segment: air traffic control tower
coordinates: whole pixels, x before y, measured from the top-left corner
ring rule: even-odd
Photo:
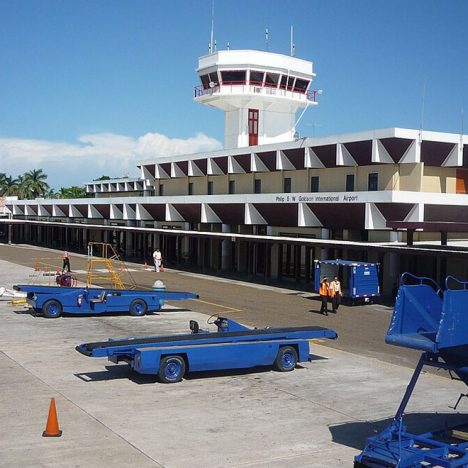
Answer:
[[[317,104],[316,100],[317,92],[310,89],[314,76],[312,63],[295,57],[275,53],[249,50],[224,50],[200,57],[197,71],[202,84],[195,87],[194,98],[196,102],[221,109],[225,114],[225,126],[224,147],[228,149],[293,141],[296,135],[296,115],[298,111]]]

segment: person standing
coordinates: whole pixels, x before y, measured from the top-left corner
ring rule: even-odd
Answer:
[[[321,280],[319,292],[321,301],[321,306],[320,313],[321,313],[328,316],[328,298],[330,293],[328,279],[329,278],[325,277]]]
[[[63,261],[62,272],[65,272],[65,269],[67,272],[71,272],[71,268],[69,259],[69,255],[68,251],[65,251],[63,255]]]
[[[341,288],[341,284],[338,278],[338,277],[335,276],[333,281],[331,282],[330,287],[330,295],[332,299],[332,313],[336,313],[339,307],[341,300],[342,293]]]
[[[162,255],[159,249],[156,249],[153,254],[153,259],[155,267],[155,272],[160,272],[160,268],[162,263]]]

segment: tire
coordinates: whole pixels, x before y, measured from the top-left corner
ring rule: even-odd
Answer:
[[[275,358],[274,367],[277,371],[284,372],[288,372],[294,370],[298,361],[298,357],[297,352],[295,348],[290,346],[284,346],[279,349],[276,359]]]
[[[163,383],[176,383],[182,380],[186,370],[186,366],[185,361],[181,356],[166,356],[161,359],[160,366],[158,374],[159,380]]]
[[[61,316],[63,309],[62,304],[58,301],[54,299],[52,299],[45,302],[42,307],[42,311],[43,315],[47,318],[57,318]]]
[[[146,314],[147,310],[147,305],[145,301],[141,299],[136,299],[131,302],[129,309],[130,314],[133,316],[143,316]]]

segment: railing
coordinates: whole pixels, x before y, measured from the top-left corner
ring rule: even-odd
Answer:
[[[247,84],[243,81],[241,82],[228,82],[221,84],[216,84],[215,86],[206,88],[204,85],[199,85],[194,87],[194,98],[216,94],[227,91],[230,92],[239,91],[244,93],[246,92],[287,97],[298,98],[302,99],[302,96],[306,96],[307,101],[310,101],[316,103],[317,101],[318,90],[299,91],[289,90],[266,84],[251,82]]]

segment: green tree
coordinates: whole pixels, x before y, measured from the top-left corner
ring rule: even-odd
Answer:
[[[93,179],[93,181],[98,181],[111,180],[111,177],[109,176],[104,175],[96,179]]]
[[[2,184],[3,186],[2,195],[5,196],[18,196],[18,180],[14,179],[10,176],[5,176]]]
[[[46,181],[48,176],[40,169],[34,169],[29,171],[24,174],[24,178],[25,194],[27,194],[27,198],[35,198],[45,196],[50,188]]]
[[[78,198],[84,198],[89,196],[86,192],[84,188],[76,186],[71,186],[73,187],[62,187],[57,194],[57,198],[67,199]]]
[[[6,188],[6,179],[7,175],[4,173],[0,173],[0,196],[3,196],[4,192]]]

